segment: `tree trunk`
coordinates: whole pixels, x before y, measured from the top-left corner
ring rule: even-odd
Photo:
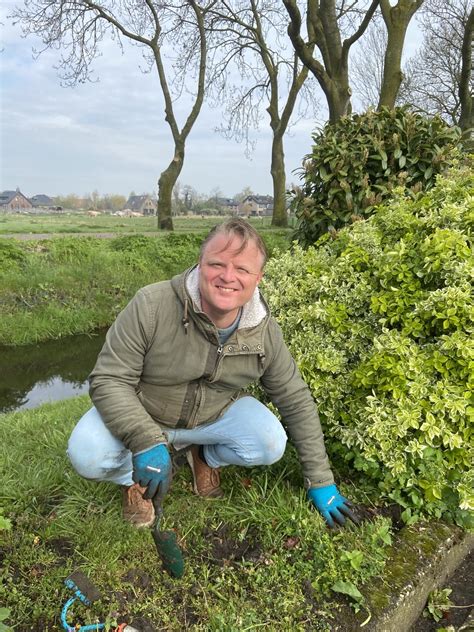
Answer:
[[[184,142],[175,147],[175,154],[174,158],[165,170],[161,174],[158,183],[158,203],[157,207],[158,223],[158,228],[162,230],[174,230],[172,218],[172,192],[183,166],[184,160]]]
[[[384,60],[383,76],[378,108],[385,106],[391,109],[394,109],[397,97],[403,77],[401,69],[401,62],[403,50],[407,29],[411,19],[424,0],[398,0],[397,5],[391,6],[389,0],[381,0],[380,5],[383,17],[387,30],[387,45]]]
[[[459,95],[461,107],[461,112],[459,122],[460,129],[465,133],[464,144],[466,150],[473,151],[474,147],[472,127],[474,127],[474,117],[473,98],[470,86],[471,85],[472,65],[472,46],[474,27],[474,7],[468,17],[464,32],[462,48],[462,57],[461,74],[459,88]]]
[[[288,218],[286,208],[286,181],[285,164],[283,144],[283,140],[281,136],[273,135],[272,150],[271,173],[273,182],[274,204],[271,226],[288,227]]]
[[[338,3],[334,0],[307,0],[307,14],[306,18],[307,36],[307,42],[302,37],[302,17],[297,0],[282,0],[289,16],[288,33],[297,54],[303,63],[315,77],[324,93],[328,102],[330,124],[334,124],[343,116],[351,113],[351,91],[349,83],[348,62],[350,48],[363,34],[367,28],[381,0],[372,0],[367,8],[361,12],[362,19],[359,25],[353,33],[343,41],[338,22],[340,18]],[[313,54],[316,46],[322,58],[322,63]]]
[[[346,115],[351,114],[352,110],[351,99],[351,91],[348,79],[348,72],[339,74],[336,80],[329,85],[327,90],[324,90],[326,95],[329,113],[329,122],[334,125],[342,117]]]
[[[388,30],[387,47],[385,52],[383,78],[379,100],[378,109],[384,106],[394,109],[403,76],[401,69],[401,61],[406,31],[406,25],[396,25]]]

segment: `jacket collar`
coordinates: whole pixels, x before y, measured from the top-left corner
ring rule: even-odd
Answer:
[[[267,309],[262,297],[257,286],[252,297],[243,307],[238,329],[248,328],[256,326],[264,320],[267,314]],[[199,289],[199,266],[197,265],[185,273],[185,287],[189,296],[192,300],[195,312],[202,312],[201,299]]]

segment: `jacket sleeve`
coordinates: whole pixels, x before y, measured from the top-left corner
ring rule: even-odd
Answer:
[[[144,408],[138,396],[138,387],[142,373],[145,354],[155,328],[156,310],[152,310],[146,294],[142,288],[119,315],[107,333],[106,340],[92,372],[89,377],[90,387],[89,391],[91,399],[111,433],[134,453],[166,441],[160,428]]]
[[[308,387],[302,378],[298,368],[285,343],[279,326],[273,318],[267,330],[268,342],[265,347],[272,350],[267,358],[268,365],[261,379],[262,386],[269,397],[280,413],[284,424],[296,448],[302,465],[305,487],[320,487],[334,483],[334,479],[326,452],[322,430],[316,405]]]

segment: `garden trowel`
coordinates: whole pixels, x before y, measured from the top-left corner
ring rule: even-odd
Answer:
[[[169,481],[168,484],[161,484],[152,500],[155,511],[155,521],[153,527],[152,533],[155,544],[164,569],[174,578],[182,578],[184,571],[184,561],[182,553],[177,543],[177,539],[174,531],[168,530],[164,531],[160,530],[160,525],[163,514],[162,504],[166,493],[169,487]]]

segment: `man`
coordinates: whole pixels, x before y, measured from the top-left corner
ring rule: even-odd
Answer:
[[[75,469],[87,479],[113,481],[123,486],[123,517],[137,526],[148,526],[154,521],[154,511],[151,499],[161,485],[167,486],[171,472],[170,448],[186,451],[193,475],[195,494],[209,498],[222,496],[219,470],[229,464],[244,466],[272,464],[283,456],[287,439],[284,427],[268,408],[243,390],[257,379],[278,410],[299,454],[309,498],[331,527],[344,523],[346,516],[355,519],[349,508],[350,504],[337,490],[325,450],[322,432],[315,404],[283,340],[281,331],[258,290],[266,259],[265,247],[259,235],[250,224],[241,219],[230,219],[212,230],[202,244],[198,265],[167,281],[150,285],[139,290],[111,327],[90,378],[90,394],[94,405],[77,424],[69,440],[68,454]]]

